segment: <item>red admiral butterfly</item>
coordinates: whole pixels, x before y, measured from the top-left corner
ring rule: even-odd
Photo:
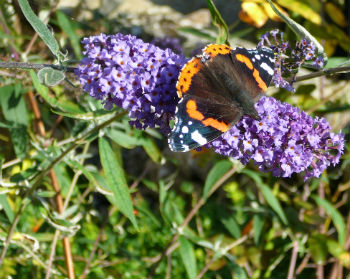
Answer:
[[[213,140],[228,130],[246,114],[256,119],[260,119],[254,105],[270,84],[274,71],[275,60],[273,50],[266,48],[249,49],[241,48],[233,49],[226,45],[220,44],[209,44],[203,50],[202,55],[194,57],[183,66],[176,85],[178,96],[181,98],[177,106],[175,123],[168,140],[171,151],[187,151],[203,145]]]

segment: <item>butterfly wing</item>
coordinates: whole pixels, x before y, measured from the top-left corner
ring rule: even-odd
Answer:
[[[264,57],[264,61],[273,55],[262,53],[257,50],[251,50],[241,49],[233,50],[225,45],[212,44],[207,46],[203,51],[203,55],[199,57],[195,57],[186,64],[181,71],[177,85],[178,94],[181,99],[178,105],[175,120],[175,124],[169,136],[169,146],[172,151],[187,151],[205,144],[213,140],[225,132],[241,118],[243,114],[255,115],[254,103],[259,94],[266,89],[271,80],[270,74],[262,73],[259,68],[258,56],[254,56],[259,54]]]

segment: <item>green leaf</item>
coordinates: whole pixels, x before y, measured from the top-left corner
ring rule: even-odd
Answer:
[[[192,243],[183,236],[182,235],[179,237],[180,249],[180,254],[186,270],[189,279],[195,279],[197,275],[197,271],[196,260],[194,250]]]
[[[237,222],[234,216],[231,216],[221,219],[221,221],[224,225],[225,227],[230,233],[233,237],[237,239],[241,237],[241,231],[240,227]]]
[[[329,237],[327,237],[327,241],[326,242],[329,253],[338,258],[344,252],[345,252],[344,248],[335,240]]]
[[[258,245],[262,230],[263,229],[264,221],[263,217],[259,214],[255,214],[253,218],[253,225],[254,241],[255,245]]]
[[[100,137],[98,142],[99,146],[100,158],[109,186],[114,195],[116,202],[115,206],[128,218],[137,229],[137,223],[134,215],[132,202],[128,186],[126,180],[124,172],[107,138],[103,137]]]
[[[73,168],[75,168],[81,171],[84,176],[89,180],[90,184],[96,186],[94,187],[98,187],[103,188],[95,178],[93,174],[91,174],[89,170],[83,165],[78,162],[79,161],[71,160],[66,160],[67,163]]]
[[[330,57],[328,60],[327,67],[326,65],[327,70],[329,68],[345,66],[350,66],[350,61],[348,57]]]
[[[191,27],[182,27],[178,28],[178,32],[179,31],[193,35],[199,38],[203,38],[209,41],[215,41],[215,37],[201,30]]]
[[[4,210],[10,222],[12,222],[14,218],[14,213],[7,199],[7,195],[3,194],[0,194],[0,204],[1,206]]]
[[[242,172],[249,176],[255,181],[257,186],[261,191],[266,201],[277,214],[285,225],[287,225],[288,221],[284,212],[278,200],[274,195],[269,187],[264,183],[263,182],[260,176],[258,175],[253,171],[246,169],[242,170]]]
[[[35,15],[30,6],[27,0],[18,0],[19,4],[24,15],[33,28],[38,34],[54,55],[56,57],[58,57],[59,46],[56,40],[53,36],[50,31],[44,23]]]
[[[68,36],[71,42],[75,55],[78,60],[81,60],[82,56],[81,52],[80,41],[74,30],[73,26],[71,22],[65,14],[61,11],[56,11],[57,20],[60,27]]]
[[[333,206],[330,202],[315,195],[312,195],[312,197],[320,207],[321,207],[330,215],[337,230],[338,234],[339,242],[341,246],[344,246],[346,234],[346,226],[342,216],[337,209],[333,207]]]
[[[325,262],[327,258],[328,249],[327,248],[326,236],[323,235],[319,233],[315,233],[311,235],[311,236],[308,240],[308,249],[310,254],[312,258],[317,264],[321,264]]]
[[[112,129],[108,131],[108,134],[109,138],[124,148],[126,148],[130,149],[143,144],[143,139],[141,139],[137,136],[133,136],[129,135],[124,132],[118,130]],[[154,158],[157,159],[159,158]]]
[[[34,87],[39,94],[51,107],[60,109],[66,112],[75,113],[81,113],[79,114],[86,113],[86,112],[81,109],[80,106],[63,98],[57,98],[53,95],[49,93],[49,91],[47,87],[41,84],[37,76],[34,71],[30,71],[30,72]]]
[[[163,158],[161,153],[159,149],[152,139],[147,137],[142,139],[142,145],[144,149],[150,158],[156,163],[161,163],[162,158]]]
[[[232,163],[228,160],[223,160],[218,162],[217,162],[210,171],[206,179],[203,191],[203,196],[205,200],[207,198],[209,194],[211,189],[220,178],[232,167]]]
[[[274,11],[278,16],[280,16],[283,21],[289,26],[298,37],[307,39],[314,43],[316,47],[316,52],[323,57],[324,63],[326,66],[327,62],[327,56],[322,45],[317,41],[315,37],[310,34],[305,28],[284,14],[279,11],[274,5],[271,0],[267,0]]]
[[[64,72],[48,67],[47,67],[40,69],[37,75],[40,83],[46,86],[50,87],[54,86],[58,84],[63,80],[64,80],[65,76]]]
[[[229,35],[228,28],[226,23],[217,9],[215,5],[212,0],[207,0],[207,3],[209,11],[210,11],[212,24],[218,27],[219,33],[217,40],[217,43],[224,43],[228,45],[229,45],[228,37]]]
[[[23,96],[21,92],[21,86],[17,84],[13,86],[11,85],[0,87],[0,101],[3,115],[6,120],[8,128],[10,132],[11,138],[14,148],[17,157],[24,158],[26,155],[26,149],[28,138],[27,129],[28,123],[27,112],[25,102]]]

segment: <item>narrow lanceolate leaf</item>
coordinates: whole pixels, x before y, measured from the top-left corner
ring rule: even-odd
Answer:
[[[205,199],[207,198],[209,194],[211,189],[220,178],[232,167],[232,163],[230,161],[226,160],[222,160],[215,164],[213,168],[210,171],[206,179],[203,191],[203,196]]]
[[[128,186],[126,180],[124,172],[107,138],[103,137],[99,137],[99,150],[101,163],[103,167],[109,186],[110,190],[113,192],[116,203],[115,206],[128,218],[136,228],[137,226],[136,220],[134,215],[132,202]]]
[[[25,157],[26,153],[26,149],[28,137],[27,130],[28,123],[27,112],[24,99],[21,90],[21,86],[18,84],[14,86],[10,85],[2,87],[0,87],[0,101],[2,112],[4,117],[11,136],[11,140],[13,144],[16,155],[21,158]]]
[[[318,197],[319,196],[313,195],[312,196],[312,197],[320,207],[321,207],[330,215],[338,233],[338,237],[340,245],[343,247],[345,242],[346,228],[346,226],[342,216],[336,208],[330,203],[326,200]]]
[[[54,55],[56,57],[58,57],[59,46],[56,40],[53,36],[50,31],[47,27],[34,13],[29,4],[27,0],[18,0],[19,4],[24,15],[33,28],[38,34]]]
[[[262,216],[258,214],[255,214],[253,218],[253,224],[254,238],[254,242],[257,246],[259,243],[259,241],[263,227],[264,223],[264,220]]]
[[[179,236],[180,248],[180,254],[183,262],[189,279],[192,279],[196,278],[197,274],[197,270],[196,261],[194,250],[192,243],[183,236]]]
[[[62,12],[60,11],[56,11],[56,12],[58,23],[63,31],[67,34],[71,42],[75,55],[78,60],[81,60],[82,56],[81,52],[80,41],[69,18]]]
[[[302,26],[284,14],[279,11],[272,2],[271,0],[267,0],[276,14],[280,16],[283,21],[292,29],[295,34],[301,38],[305,38],[309,40],[315,44],[317,53],[323,57],[324,63],[326,65],[328,59],[323,47],[322,46],[317,40],[314,36],[313,36]]]
[[[288,221],[284,212],[278,200],[274,195],[271,190],[267,185],[263,183],[261,177],[251,170],[245,169],[241,172],[246,174],[249,176],[255,181],[257,186],[261,191],[266,201],[269,205],[276,213],[280,218],[285,225],[287,225]]]
[[[162,157],[162,155],[159,149],[155,143],[151,138],[143,138],[142,141],[142,145],[144,149],[150,158],[156,163],[161,163]]]
[[[209,9],[211,16],[211,20],[214,25],[218,27],[219,31],[219,35],[217,39],[217,42],[220,43],[224,43],[228,45],[229,45],[228,37],[229,35],[228,28],[226,23],[217,9],[215,5],[212,0],[207,0],[208,9]]]

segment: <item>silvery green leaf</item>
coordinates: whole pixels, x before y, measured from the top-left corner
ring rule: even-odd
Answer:
[[[65,78],[65,74],[62,71],[53,69],[49,67],[45,67],[39,71],[37,75],[40,82],[40,83],[50,87],[54,86],[58,84]]]

